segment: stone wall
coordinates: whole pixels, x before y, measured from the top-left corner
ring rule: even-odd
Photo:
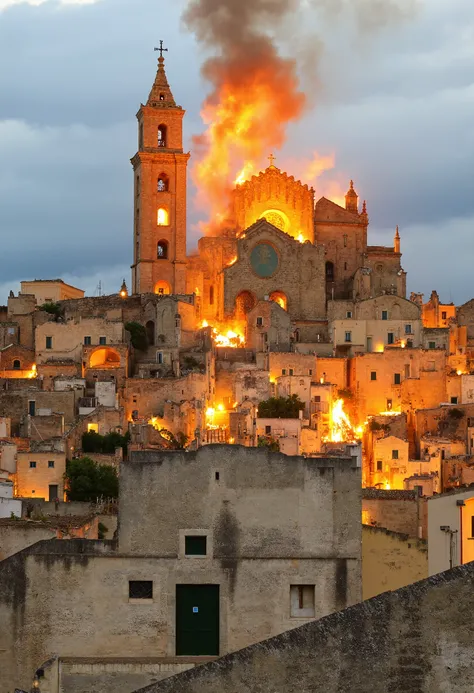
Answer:
[[[426,537],[424,529],[425,518],[424,500],[419,497],[416,491],[388,490],[382,490],[366,488],[362,492],[362,523],[385,528],[392,531],[406,534],[411,537]]]
[[[275,693],[350,693],[408,693],[466,693],[474,687],[472,625],[474,563],[467,565],[393,592],[389,592],[339,613],[309,624],[206,665],[143,689],[140,693],[241,693],[264,691]]]
[[[363,600],[367,599],[389,590],[395,590],[428,577],[428,554],[426,542],[403,534],[380,528],[364,525],[362,531],[362,574]]]

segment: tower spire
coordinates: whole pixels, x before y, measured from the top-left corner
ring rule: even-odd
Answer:
[[[157,108],[177,108],[177,106],[170,88],[165,71],[165,60],[163,56],[163,53],[168,51],[168,49],[163,47],[163,41],[160,39],[160,48],[155,47],[154,50],[160,53],[158,60],[158,67],[156,77],[148,98],[147,106]]]
[[[397,224],[396,228],[396,232],[394,238],[394,252],[396,253],[400,253],[400,239],[399,228]]]

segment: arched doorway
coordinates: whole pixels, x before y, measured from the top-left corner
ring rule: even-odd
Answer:
[[[154,293],[157,294],[162,295],[169,294],[171,293],[170,286],[167,281],[161,280],[155,284]]]
[[[256,297],[251,291],[245,290],[238,294],[235,300],[236,313],[239,315],[245,315],[253,309],[256,304]]]
[[[89,368],[97,369],[120,368],[120,356],[118,352],[110,348],[99,348],[90,355],[89,364]]]
[[[146,323],[146,329],[148,344],[152,347],[155,343],[155,325],[154,321],[151,320]]]
[[[286,311],[288,308],[288,300],[286,295],[281,291],[273,291],[269,296],[270,301],[276,302],[280,307]]]

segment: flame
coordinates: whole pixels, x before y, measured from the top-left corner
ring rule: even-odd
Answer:
[[[228,262],[227,267],[229,267],[236,263],[238,258],[239,257],[235,256]]]
[[[324,440],[324,442],[354,442],[362,437],[364,430],[364,426],[353,427],[349,417],[344,410],[344,403],[343,399],[338,399],[332,406],[330,413],[329,430],[329,434]]]
[[[37,365],[33,363],[31,371],[29,371],[27,377],[30,379],[36,378],[37,376]]]
[[[234,186],[240,185],[247,181],[255,171],[255,168],[252,162],[247,162],[242,169],[238,174],[234,182]]]
[[[305,241],[305,239],[302,233],[300,233],[297,238],[297,239],[300,243],[304,243]]]
[[[245,346],[245,330],[242,324],[235,321],[228,325],[211,326],[211,336],[214,342],[217,347],[226,347],[237,348]],[[201,328],[205,328],[210,326],[207,320],[203,320],[201,324]]]

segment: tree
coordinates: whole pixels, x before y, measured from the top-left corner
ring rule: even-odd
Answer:
[[[176,436],[169,430],[162,428],[159,432],[160,435],[168,444],[169,449],[177,450],[181,450],[185,449],[188,442],[188,437],[182,432],[178,432]]]
[[[111,432],[103,436],[94,431],[84,432],[82,439],[82,451],[89,453],[94,453],[113,454],[116,448],[121,447],[126,455],[130,435],[128,431],[125,435],[115,432]]]
[[[63,309],[61,307],[58,303],[50,302],[45,302],[39,309],[49,314],[54,316],[56,321],[61,317],[63,313]]]
[[[273,397],[260,403],[258,407],[258,414],[259,418],[299,418],[299,411],[305,409],[305,405],[295,393],[287,398],[281,397]]]
[[[118,477],[116,469],[111,466],[98,464],[88,457],[67,461],[65,477],[66,485],[66,494],[69,501],[80,501],[89,502],[94,501],[101,496],[108,498],[118,498]]]
[[[145,351],[148,347],[148,339],[146,329],[144,326],[139,323],[135,322],[129,322],[125,324],[125,329],[130,333],[132,346],[136,349],[140,351]]]
[[[259,437],[257,447],[264,447],[268,448],[272,452],[280,452],[280,446],[279,441],[270,436],[268,437]]]

